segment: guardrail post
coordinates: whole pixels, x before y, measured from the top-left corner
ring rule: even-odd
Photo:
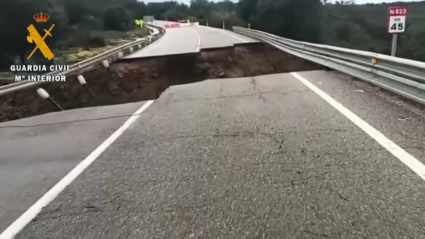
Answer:
[[[110,66],[108,60],[104,60],[103,62],[102,60],[102,65],[107,69],[109,69]]]
[[[87,83],[82,75],[78,75],[77,80],[78,78],[79,83],[82,85],[86,85]]]
[[[225,22],[223,20],[223,29],[225,29]]]
[[[118,58],[124,55],[124,54],[131,45],[133,47],[129,50],[131,51],[137,50],[137,43],[140,49],[141,48],[148,44],[148,41],[136,40],[135,42],[131,42],[127,44],[123,47],[121,46],[98,55],[89,59],[84,60],[71,66],[69,71],[60,74],[56,72],[52,74],[58,74],[57,76],[67,75],[73,73],[79,74],[86,70],[91,70],[94,65],[98,67],[101,63],[109,72],[109,64],[114,61]],[[32,82],[25,81],[13,83],[6,86],[0,86],[0,96],[23,90],[29,88],[34,88],[44,83],[39,83],[35,84]],[[166,31],[163,27],[159,27],[154,25],[149,25],[153,27],[160,30],[160,34],[151,37],[152,42],[163,36]],[[109,73],[109,77],[112,78],[110,71]],[[9,80],[13,81],[13,77]],[[103,59],[107,58],[107,60]]]
[[[56,102],[52,99],[47,91],[42,88],[38,88],[37,91],[38,94],[41,98],[46,100],[46,98],[50,102],[56,107],[62,111],[64,111],[64,109]]]
[[[207,21],[206,25],[209,26],[209,22]]]
[[[248,24],[248,29],[251,29],[251,27],[249,23]]]
[[[107,71],[108,72],[109,80],[112,81],[112,75],[111,75],[109,62],[108,60],[104,60],[103,62],[102,60],[102,64]]]
[[[101,104],[99,102],[94,95],[90,90],[85,79],[82,75],[78,75],[77,78],[79,82],[86,90],[89,95],[94,99],[97,104]]]

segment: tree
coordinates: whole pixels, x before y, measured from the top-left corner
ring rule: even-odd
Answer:
[[[260,0],[242,0],[238,2],[238,7],[239,7],[242,20],[249,22],[250,19],[257,14],[257,8],[259,1]]]
[[[104,30],[127,31],[134,27],[134,18],[139,19],[146,15],[153,15],[156,19],[173,20],[189,19],[204,24],[208,21],[211,26],[222,28],[222,21],[229,29],[233,26],[246,26],[249,22],[253,28],[291,39],[328,44],[350,48],[374,51],[381,53],[390,53],[391,36],[386,29],[388,4],[372,4],[358,5],[352,0],[341,0],[335,3],[329,0],[241,0],[237,3],[230,0],[217,1],[199,0],[194,0],[188,5],[174,1],[169,1],[146,4],[139,0],[0,0],[0,29],[3,33],[0,43],[0,67],[8,67],[15,59],[24,64],[26,58],[35,46],[26,41],[27,33],[26,29],[30,23],[34,24],[39,32],[43,33],[51,25],[36,23],[32,18],[34,14],[42,11],[52,16],[48,23],[54,23],[53,38],[47,37],[46,42],[54,50],[64,47],[83,47],[103,45],[105,40],[101,37],[92,40],[91,33],[95,30]],[[409,8],[409,16],[406,27],[406,32],[400,36],[398,55],[418,60],[425,60],[425,33],[425,2],[398,3]],[[39,52],[31,59],[42,58]]]
[[[206,0],[192,0],[190,4],[190,8],[189,8],[191,15],[195,16],[199,19],[205,19],[209,17],[212,9],[211,7],[212,5],[213,4]]]
[[[52,32],[55,37],[46,39],[47,44],[52,44],[62,38],[66,31],[68,20],[62,6],[55,0],[40,0],[36,1],[16,0],[12,1],[4,0],[0,0],[0,31],[4,33],[0,41],[0,53],[1,51],[3,61],[11,62],[15,57],[19,57],[19,62],[24,63],[29,53],[34,47],[34,45],[27,42],[28,31],[25,29],[32,23],[40,33],[43,33],[45,29],[50,27],[50,22],[55,23],[54,31]],[[51,16],[48,24],[40,23],[36,23],[32,16],[43,11]]]
[[[133,23],[134,19],[134,18],[128,11],[121,7],[115,8],[117,7],[112,7],[105,9],[105,10],[103,14],[103,22],[105,29],[110,30],[118,30],[116,31],[128,30]]]
[[[164,19],[168,19],[170,21],[176,21],[180,20],[184,18],[184,15],[180,12],[175,9],[169,9],[161,15],[161,18]]]
[[[94,15],[92,14],[96,11],[93,11],[91,6],[87,1],[83,0],[65,0],[64,2],[64,6],[69,19],[69,23],[72,25],[76,25],[82,23],[85,17],[87,16]]]

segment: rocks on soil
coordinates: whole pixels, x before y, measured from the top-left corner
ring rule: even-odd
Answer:
[[[208,79],[247,77],[269,74],[322,69],[319,66],[288,54],[273,47],[262,43],[254,43],[225,48],[204,50],[197,54],[180,55],[145,59],[135,59],[122,61],[112,64],[110,69],[98,68],[84,74],[88,87],[81,86],[75,76],[68,76],[66,83],[48,83],[43,86],[50,94],[53,99],[65,109],[71,109],[104,105],[118,104],[141,101],[158,98],[164,90],[173,85],[191,83]],[[49,102],[41,99],[33,88],[0,97],[0,122],[23,118],[55,111],[58,110]]]

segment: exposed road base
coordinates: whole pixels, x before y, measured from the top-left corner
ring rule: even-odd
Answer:
[[[75,76],[68,77],[66,83],[50,83],[43,86],[63,109],[71,109],[104,105],[110,105],[141,101],[158,98],[165,89],[172,85],[191,83],[201,81],[206,79],[247,77],[268,74],[321,69],[320,66],[295,57],[263,43],[237,45],[230,47],[204,50],[197,54],[178,55],[162,57],[125,60],[111,65],[110,70],[98,68],[84,74],[88,87],[82,87],[78,82]],[[58,109],[50,102],[40,99],[33,88],[0,98],[0,122],[23,118],[55,111]]]

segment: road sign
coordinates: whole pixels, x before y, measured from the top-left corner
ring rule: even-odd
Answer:
[[[152,16],[144,16],[143,19],[143,21],[153,23],[154,21],[154,17]]]
[[[397,42],[398,34],[401,33],[405,32],[406,25],[406,21],[407,9],[404,7],[389,7],[388,12],[388,32],[393,35],[391,52],[391,56],[395,56],[396,54]]]
[[[407,9],[404,7],[389,7],[388,14],[389,17],[388,22],[388,32],[391,33],[401,33],[405,32],[406,25],[406,21]]]

